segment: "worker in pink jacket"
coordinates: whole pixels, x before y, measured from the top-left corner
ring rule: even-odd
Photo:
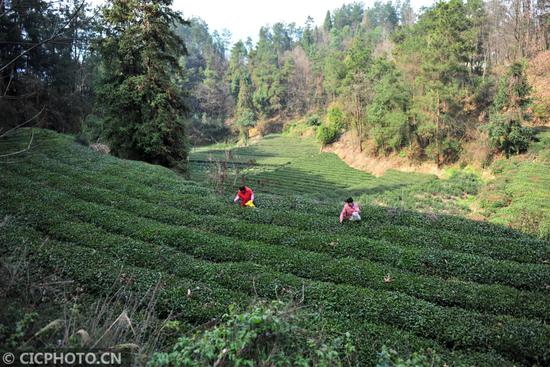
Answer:
[[[352,198],[350,197],[345,201],[344,206],[342,210],[340,216],[339,221],[340,225],[344,220],[357,221],[361,220],[360,214],[360,209],[358,205],[354,203]]]

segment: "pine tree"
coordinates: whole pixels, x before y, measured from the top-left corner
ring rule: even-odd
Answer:
[[[252,94],[250,82],[248,77],[245,77],[240,80],[239,91],[236,110],[236,119],[235,123],[239,130],[240,135],[242,140],[245,145],[248,143],[248,132],[249,128],[255,125],[255,116],[252,99]]]
[[[533,134],[532,129],[523,126],[522,123],[531,118],[528,108],[531,101],[529,97],[531,88],[528,83],[522,63],[517,62],[512,64],[506,74],[501,80],[493,106],[493,112],[490,117],[490,123],[488,127],[489,133],[489,139],[492,146],[498,150],[504,152],[507,158],[511,154],[524,152],[528,147]]]
[[[227,72],[226,76],[229,86],[229,90],[234,99],[238,99],[239,92],[240,88],[241,80],[245,75],[247,66],[246,67],[248,53],[244,43],[240,40],[235,43],[231,50],[230,58]]]
[[[332,19],[330,11],[327,11],[323,25],[323,29],[327,32],[330,32],[332,28],[333,24],[332,23]]]
[[[369,69],[372,63],[372,48],[368,39],[363,34],[359,34],[354,39],[351,46],[346,55],[344,62],[346,70],[346,76],[343,81],[342,92],[342,96],[345,102],[344,107],[351,127],[354,131],[358,140],[358,147],[361,152],[363,148],[362,143],[365,136],[366,120],[365,122],[366,110],[372,99],[372,81],[368,74]]]
[[[176,84],[180,75],[178,60],[186,51],[184,44],[174,32],[172,26],[178,22],[185,23],[180,14],[170,8],[172,0],[111,0],[103,12],[103,38],[98,41],[96,46],[102,58],[101,63],[102,74],[97,93],[97,109],[104,117],[106,132],[113,152],[120,156],[170,166],[180,165],[185,162],[187,155],[183,115],[186,111],[180,91]]]

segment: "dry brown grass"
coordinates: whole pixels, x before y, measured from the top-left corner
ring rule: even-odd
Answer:
[[[527,70],[528,83],[533,87],[531,95],[533,99],[534,105],[533,104],[534,123],[538,125],[546,125],[550,124],[550,51],[542,51],[530,60]]]
[[[105,289],[105,296],[93,300],[88,296],[83,296],[83,289],[71,280],[61,278],[55,274],[37,274],[24,245],[9,254],[4,254],[0,263],[0,297],[10,300],[10,304],[16,304],[24,316],[32,315],[33,322],[25,324],[25,329],[18,331],[7,326],[8,335],[6,339],[12,347],[32,349],[43,348],[69,348],[98,349],[128,352],[128,357],[133,359],[132,365],[145,365],[150,356],[164,346],[167,339],[175,337],[177,331],[172,330],[167,326],[174,317],[170,314],[165,320],[157,319],[156,305],[161,286],[160,282],[142,294],[138,295],[130,291],[125,285],[113,284],[112,289]],[[14,319],[12,323],[21,323],[21,320]]]

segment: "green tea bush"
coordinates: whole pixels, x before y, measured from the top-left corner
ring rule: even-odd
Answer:
[[[0,254],[25,242],[43,271],[60,272],[76,281],[91,296],[102,294],[116,282],[124,282],[136,293],[162,283],[158,313],[165,315],[175,311],[187,325],[195,326],[221,317],[232,302],[243,308],[253,300],[299,299],[303,305],[319,311],[319,318],[311,323],[335,337],[348,331],[357,349],[358,365],[376,365],[383,344],[405,357],[413,351],[433,349],[446,364],[491,366],[540,365],[548,364],[550,331],[547,325],[550,305],[546,288],[550,280],[550,271],[544,262],[550,257],[549,244],[508,228],[446,215],[426,215],[405,210],[364,205],[362,223],[337,224],[339,204],[307,198],[280,187],[282,196],[259,194],[257,210],[243,210],[203,186],[184,180],[165,168],[98,155],[62,136],[39,131],[36,149],[15,164],[2,164],[0,217],[14,217],[18,228],[3,225],[0,232]],[[475,194],[479,183],[475,177],[462,173],[432,186],[432,193],[445,198]],[[329,169],[322,186],[328,191],[333,186],[328,177],[371,178],[335,168],[339,160],[327,160]],[[293,188],[302,191],[312,184],[297,173]],[[249,158],[268,153],[249,146]],[[314,162],[304,162],[303,170],[315,170]],[[304,155],[290,144],[287,154]],[[16,141],[4,143],[3,148],[12,146]],[[192,344],[200,341],[188,335]],[[400,175],[391,178],[399,184]]]
[[[392,260],[403,259],[403,250],[387,244],[376,245],[376,241],[366,240],[355,236],[343,238],[317,234],[300,229],[291,230],[273,226],[275,218],[266,218],[271,225],[267,226],[210,217],[211,230],[243,239],[259,240],[275,244],[283,244],[315,251],[329,252],[341,256],[351,254],[360,258],[368,258],[389,263],[396,264],[400,267],[407,264],[402,261],[396,263]],[[548,272],[539,266],[535,271],[532,265],[522,266],[514,266],[510,263],[497,264],[489,259],[478,259],[474,256],[469,256],[438,251],[432,251],[429,257],[421,255],[424,251],[414,255],[410,248],[408,257],[411,261],[410,266],[405,267],[414,271],[425,267],[428,274],[437,274],[450,277],[459,276],[472,280],[472,274],[477,274],[473,280],[490,283],[495,281],[530,288],[544,287],[549,278]],[[99,200],[107,204],[116,202],[119,207],[153,219],[160,220],[177,225],[195,226],[200,229],[205,217],[187,212],[183,213],[176,210],[154,207],[145,203],[127,198],[114,196],[112,192],[94,188],[86,191],[72,190],[78,196],[91,200]],[[449,259],[457,259],[451,264],[461,264],[462,270],[449,271]],[[66,183],[71,183],[70,178],[60,178],[54,177]],[[391,248],[395,248],[395,255],[390,254]],[[305,223],[303,229],[312,224]],[[339,225],[334,225],[335,229],[341,229]],[[239,222],[239,228],[232,228]],[[514,272],[510,273],[511,268],[515,268]],[[127,222],[132,223],[130,217]],[[414,261],[415,256],[418,260]]]
[[[537,352],[547,336],[545,330],[541,336],[530,336],[525,332],[533,327],[541,328],[536,323],[497,317],[491,322],[492,317],[485,315],[483,317],[457,309],[437,307],[408,296],[402,295],[376,292],[347,285],[343,285],[335,287],[329,284],[313,282],[307,284],[308,296],[316,305],[339,311],[342,315],[351,315],[358,318],[357,312],[365,313],[370,319],[388,323],[392,325],[402,325],[404,321],[403,316],[408,320],[420,320],[428,317],[429,323],[413,323],[405,322],[413,332],[437,338],[442,342],[450,343],[466,347],[475,345],[482,338],[495,347],[502,351],[500,341],[500,333],[510,333],[515,336],[511,339],[507,339],[507,343],[518,346],[515,350],[521,350],[521,356],[525,353],[532,353],[531,358],[544,358]],[[493,322],[499,322],[503,329],[487,328]],[[456,332],[451,333],[439,334],[442,327]],[[291,281],[295,289],[300,286],[300,281],[298,279]],[[211,242],[209,246],[201,247],[209,251],[216,242]],[[213,251],[213,253],[226,253],[232,249],[228,248],[223,251]],[[339,301],[336,307],[334,296],[346,302]],[[251,269],[242,274],[250,274],[255,272]],[[301,265],[302,268],[307,266],[308,262],[304,261]],[[181,236],[177,235],[168,241],[173,241]],[[462,327],[465,321],[469,319],[469,324]],[[515,358],[526,358],[518,355],[514,354]],[[527,347],[524,343],[530,343],[531,347]],[[386,305],[382,308],[373,305]],[[403,309],[409,310],[403,315]],[[243,284],[244,280],[236,284]],[[218,246],[224,245],[220,242]]]
[[[58,271],[62,268],[66,275],[82,281],[88,293],[92,291],[101,293],[109,282],[117,282],[116,274],[137,292],[147,284],[135,280],[141,277],[142,269],[124,266],[117,270],[108,268],[106,273],[91,269],[91,274],[97,274],[98,279],[104,280],[105,287],[90,288],[86,284],[86,277],[82,278],[82,272],[78,272],[78,266],[63,267],[63,259],[70,261],[71,257],[76,256],[93,261],[97,260],[101,252],[94,250],[88,251],[73,244],[66,248],[63,242],[53,241],[50,245],[55,246],[43,248],[44,241],[38,233],[22,227],[16,229],[9,227],[0,234],[1,243],[7,246],[17,246],[22,241],[32,248],[40,250],[35,257],[37,261],[45,260],[40,251],[49,258],[50,270]],[[438,350],[443,354],[449,353],[432,342],[410,335],[402,331],[393,330],[387,325],[381,326],[369,323],[363,325],[356,322],[352,329],[344,324],[335,324],[329,328],[340,334],[348,330],[352,330],[357,339],[361,333],[368,332],[371,338],[391,341],[393,347],[400,349],[416,348],[422,348],[429,345]],[[263,271],[254,266],[249,268],[243,267],[238,264],[227,264],[234,271],[234,275],[218,270],[212,273],[212,280],[223,281],[227,284],[246,286],[248,292],[270,297],[277,296],[273,292],[273,286],[281,288],[280,283],[272,283],[269,276]],[[175,311],[191,307],[193,299],[204,302],[201,289],[209,290],[213,287],[204,288],[200,286],[187,288],[193,290],[190,296],[185,290],[186,283],[180,292],[162,293],[159,310],[166,310],[171,309]],[[364,350],[364,345],[360,354],[362,363],[373,364],[376,357],[376,350],[368,348]],[[206,316],[196,310],[183,316],[192,322],[196,316],[200,323]],[[475,357],[475,361],[494,360],[496,356],[482,354]],[[471,358],[474,354],[463,355],[459,353],[454,353],[453,360],[457,359]],[[337,319],[336,315],[327,314],[324,322]],[[249,276],[251,269],[259,272],[254,276],[255,282]],[[121,252],[133,250],[133,243],[126,248],[120,248]],[[240,295],[236,300],[247,302],[247,298]],[[223,306],[225,298],[219,297],[216,302],[221,302]],[[207,303],[203,306],[209,309],[215,304]],[[228,297],[237,296],[230,292],[226,292]],[[160,278],[166,280],[166,276],[159,272]],[[193,267],[190,272],[199,268]],[[170,264],[166,264],[168,268],[172,268]],[[164,282],[165,290],[168,284]],[[94,255],[93,259],[88,257]]]
[[[355,366],[354,354],[355,348],[350,340],[350,334],[346,333],[342,338],[328,338],[322,330],[311,329],[311,316],[293,306],[289,306],[279,302],[259,303],[242,312],[233,306],[221,319],[220,323],[211,329],[200,331],[193,335],[181,337],[173,348],[171,352],[155,354],[148,366],[206,366],[210,365],[239,366],[258,366],[262,365],[277,366]]]
[[[384,346],[380,353],[380,358],[376,366],[377,367],[429,367],[440,366],[442,367],[446,365],[434,351],[430,350],[412,353],[408,358],[401,357],[398,352],[388,347]]]

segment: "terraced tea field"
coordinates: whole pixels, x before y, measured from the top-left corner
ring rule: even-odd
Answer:
[[[200,182],[205,182],[216,161],[226,161],[228,170],[227,189],[235,189],[242,183],[248,184],[259,192],[281,195],[295,194],[318,199],[337,199],[342,202],[348,195],[369,194],[388,191],[397,191],[411,185],[428,181],[434,177],[427,175],[405,173],[393,170],[388,171],[383,177],[377,178],[367,173],[349,167],[334,153],[320,153],[318,144],[312,139],[304,139],[279,135],[271,135],[264,138],[257,144],[228,150],[214,147],[196,147],[190,156],[191,164],[191,179]]]
[[[337,225],[338,205],[327,201],[314,204],[304,197],[287,197],[288,190],[297,194],[318,183],[314,179],[284,187],[290,176],[281,176],[281,184],[266,185],[265,191],[281,195],[261,194],[261,206],[255,210],[239,208],[196,182],[187,181],[166,168],[100,155],[73,142],[73,138],[38,129],[30,152],[0,160],[0,216],[4,219],[0,228],[1,255],[27,248],[30,258],[47,271],[58,272],[80,284],[89,295],[100,295],[123,277],[136,293],[143,292],[163,280],[157,310],[160,316],[174,309],[191,328],[224,314],[230,304],[246,305],[256,299],[295,298],[319,313],[319,321],[329,333],[339,334],[350,331],[357,347],[361,365],[373,365],[383,344],[405,354],[425,348],[435,349],[449,365],[504,366],[550,365],[550,244],[500,226],[449,216],[430,216],[372,206],[363,208],[363,222]],[[348,171],[334,157],[334,176],[323,175],[326,192],[352,190],[355,184],[376,187],[400,184],[399,180],[377,179],[364,173],[365,183],[350,174],[349,185],[340,185],[342,172]],[[14,151],[25,144],[29,131],[0,142],[0,152]],[[296,178],[315,171],[315,161],[323,158],[311,156],[310,165],[300,164]],[[284,157],[265,157],[264,163],[281,164],[293,156],[289,150]],[[273,181],[277,171],[266,173]]]

